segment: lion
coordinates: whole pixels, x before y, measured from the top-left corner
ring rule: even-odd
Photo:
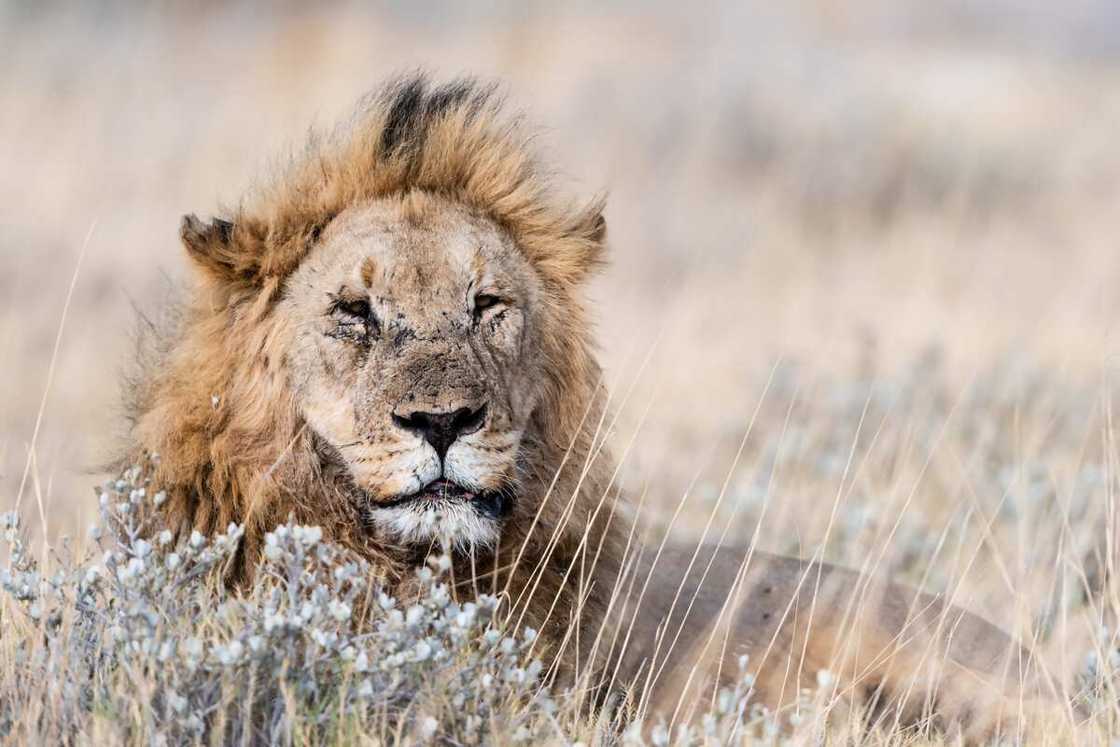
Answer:
[[[616,467],[604,438],[607,399],[584,299],[585,283],[605,263],[606,229],[601,196],[582,204],[558,197],[519,117],[506,114],[497,88],[466,79],[437,86],[417,74],[390,82],[363,100],[354,119],[330,134],[313,136],[305,151],[235,207],[208,221],[185,215],[179,232],[197,281],[178,306],[175,323],[158,335],[132,390],[127,460],[158,453],[155,481],[166,493],[160,523],[180,534],[243,525],[245,536],[229,581],[250,580],[268,530],[289,519],[321,526],[330,540],[370,560],[388,589],[407,595],[415,567],[436,547],[450,555],[457,594],[502,593],[517,622],[537,629],[553,665],[552,676],[630,714],[687,718],[695,703],[738,676],[744,654],[758,701],[773,709],[787,707],[827,669],[837,692],[881,717],[910,723],[931,717],[966,735],[982,735],[1037,694],[1034,658],[997,627],[940,599],[826,564],[770,555],[746,546],[645,548],[637,538],[636,518],[615,486]]]

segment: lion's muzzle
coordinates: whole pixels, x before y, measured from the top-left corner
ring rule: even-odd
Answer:
[[[481,429],[486,421],[487,407],[485,403],[475,406],[463,406],[452,411],[438,412],[430,412],[416,411],[405,414],[394,412],[392,418],[396,426],[419,435],[434,448],[440,460],[444,460],[451,445],[461,436],[468,435]]]

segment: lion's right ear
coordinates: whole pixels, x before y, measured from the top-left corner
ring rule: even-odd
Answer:
[[[180,236],[187,253],[197,265],[217,278],[230,281],[245,278],[240,259],[240,254],[234,242],[234,223],[216,217],[208,224],[193,214],[183,215],[180,227]]]

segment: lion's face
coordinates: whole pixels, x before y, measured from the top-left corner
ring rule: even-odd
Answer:
[[[448,539],[458,547],[494,543],[518,493],[519,454],[529,420],[541,396],[542,356],[537,344],[542,288],[534,270],[498,225],[450,202],[415,194],[403,199],[384,199],[348,209],[333,220],[287,284],[277,311],[288,338],[284,363],[301,417],[317,438],[328,466],[343,470],[373,529],[407,545]]]

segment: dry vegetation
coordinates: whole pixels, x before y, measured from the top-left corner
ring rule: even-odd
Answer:
[[[888,574],[948,595],[1034,643],[1078,707],[1041,735],[1053,743],[1107,743],[1120,737],[1117,667],[1116,494],[1115,376],[1120,180],[1120,21],[1109,3],[1087,0],[1043,15],[1028,3],[902,3],[721,4],[552,10],[497,3],[484,12],[373,11],[342,5],[310,15],[245,5],[201,13],[191,6],[36,9],[23,3],[0,6],[0,459],[0,507],[18,510],[28,530],[0,600],[0,733],[5,739],[190,740],[196,733],[171,694],[222,719],[224,737],[241,738],[248,708],[228,701],[268,666],[301,663],[259,702],[269,738],[358,743],[371,734],[421,740],[442,732],[467,743],[479,737],[454,698],[470,697],[492,741],[604,739],[608,729],[517,681],[484,694],[482,642],[455,642],[438,687],[421,661],[403,666],[404,700],[353,662],[406,644],[384,632],[353,643],[322,596],[324,628],[342,637],[323,647],[306,627],[257,658],[249,641],[266,623],[270,594],[291,588],[278,553],[275,578],[244,600],[225,600],[211,618],[191,590],[161,598],[149,564],[122,581],[112,569],[148,552],[166,566],[167,548],[110,547],[118,559],[93,557],[108,579],[87,596],[89,543],[84,538],[99,509],[88,488],[116,432],[116,375],[129,353],[133,306],[154,310],[183,268],[174,233],[179,216],[237,196],[271,155],[299,141],[308,122],[332,122],[375,80],[410,66],[499,77],[545,131],[542,140],[583,193],[609,188],[613,265],[597,288],[603,350],[616,400],[614,448],[652,534],[727,536]],[[735,710],[734,692],[712,727],[766,740],[767,725]],[[48,589],[22,593],[32,561],[41,563]],[[160,658],[166,641],[204,646],[193,669],[184,649]],[[861,740],[858,727],[833,721],[833,740]],[[807,718],[801,736],[816,740],[819,723]],[[516,649],[504,665],[530,672]]]

